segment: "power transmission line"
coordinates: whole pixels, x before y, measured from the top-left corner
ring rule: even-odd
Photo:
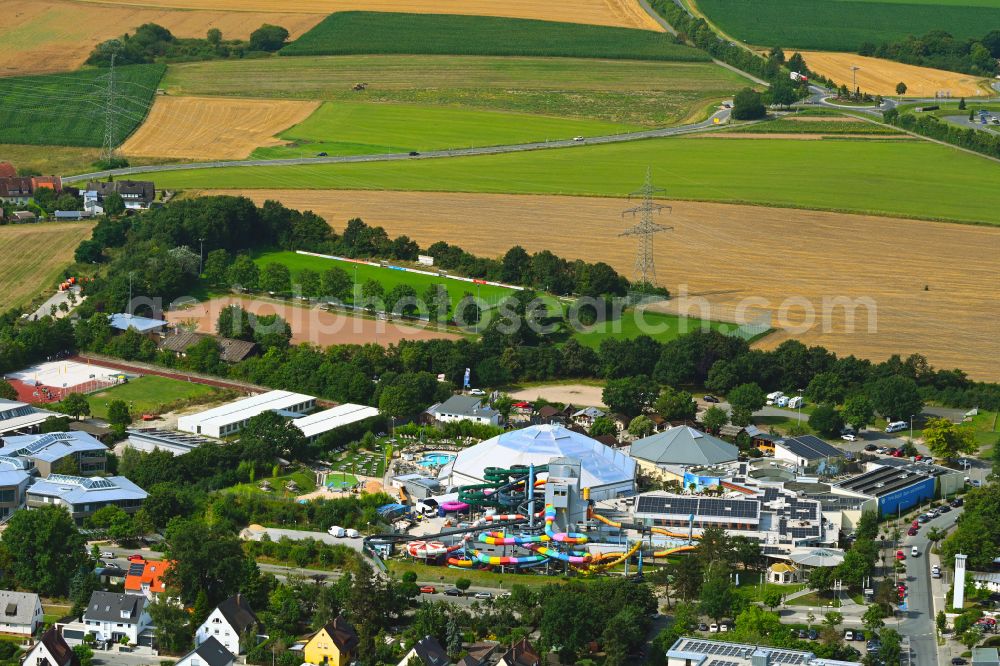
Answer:
[[[622,217],[630,215],[639,217],[639,223],[623,232],[618,236],[639,236],[639,248],[635,264],[636,282],[644,289],[656,285],[656,274],[653,250],[653,238],[655,234],[669,230],[673,230],[673,226],[663,226],[653,220],[654,215],[665,209],[672,211],[672,207],[656,203],[653,198],[659,194],[665,193],[665,189],[656,187],[652,184],[651,169],[647,168],[646,180],[642,187],[629,195],[629,199],[642,198],[642,203],[638,206],[622,211]]]
[[[113,164],[117,154],[116,148],[117,126],[117,115],[115,111],[115,65],[116,51],[112,50],[110,58],[110,67],[107,77],[107,85],[105,115],[105,127],[100,160],[109,165]]]

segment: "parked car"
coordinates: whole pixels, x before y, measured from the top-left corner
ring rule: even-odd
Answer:
[[[853,640],[854,631],[850,630],[845,630],[844,637],[845,641],[849,641]]]
[[[807,631],[804,629],[798,629],[796,633],[798,639],[806,639],[807,637]]]
[[[345,536],[346,532],[345,528],[339,526],[333,525],[328,529],[328,533],[332,536],[337,538],[341,538]]]
[[[840,436],[842,440],[852,442],[857,441],[857,436],[853,433],[846,433]]]
[[[730,630],[731,626],[728,622],[723,622],[719,624],[719,628],[720,632],[727,632]]]
[[[963,498],[959,497],[960,498],[956,498],[950,502],[950,506],[954,507],[952,508],[957,508],[963,506],[964,502]]]
[[[109,551],[105,551],[101,553],[101,558],[107,559],[114,558],[115,556],[113,552]]]
[[[704,395],[703,397],[703,401],[709,403],[718,403],[720,402],[719,398],[718,398],[713,395]]]
[[[436,588],[431,585],[420,586],[420,592],[426,594],[432,594],[436,593]]]
[[[918,520],[914,520],[911,524],[911,527],[915,529],[919,529],[920,525],[920,523]]]
[[[939,514],[943,514],[947,513],[951,511],[951,507],[950,506],[946,504],[938,508],[938,512]]]
[[[919,552],[918,547],[914,545],[911,549],[911,556],[913,557],[917,557],[919,556]]]
[[[865,452],[866,451],[871,452],[875,452],[877,451],[877,447],[873,444],[869,444],[864,447]]]
[[[345,536],[348,538],[360,538],[360,533],[355,529],[345,529]]]
[[[910,527],[907,532],[908,537],[909,536],[916,536],[918,533],[918,529],[913,527]]]
[[[902,457],[903,455],[902,450],[900,449],[893,449],[890,454],[893,457]]]
[[[133,554],[128,556],[127,560],[130,562],[142,562],[146,560],[142,555],[138,554]]]
[[[703,623],[699,623],[698,628],[699,631],[706,632],[709,630],[709,626],[707,624]]]
[[[857,641],[865,641],[866,637],[864,631],[859,630],[854,632],[854,640]]]
[[[809,640],[817,640],[818,636],[818,631],[814,629],[809,629],[807,632],[807,636]]]
[[[482,396],[486,395],[485,391],[481,389],[475,388],[471,389],[470,388],[469,394],[471,395],[478,396]]]
[[[709,627],[709,632],[712,633],[718,633],[719,631],[719,625],[715,623],[711,623]]]
[[[924,523],[929,522],[930,519],[931,521],[931,516],[925,513],[918,516],[918,519],[917,519],[919,523]]]
[[[902,550],[897,550],[895,554],[896,559],[900,561],[905,559],[905,555]]]
[[[489,600],[493,598],[493,593],[486,591],[479,591],[474,594],[474,599],[485,600]]]
[[[462,596],[463,594],[461,590],[457,588],[449,588],[444,591],[444,595],[451,596]]]
[[[951,664],[954,666],[964,666],[968,663],[966,659],[959,657],[955,657],[951,659]]]

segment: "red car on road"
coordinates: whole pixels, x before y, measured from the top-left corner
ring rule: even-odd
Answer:
[[[916,527],[910,527],[907,532],[908,536],[914,536],[918,534],[918,528]]]
[[[436,588],[430,585],[426,585],[419,588],[421,593],[432,594],[436,593]]]
[[[897,550],[895,556],[897,560],[903,560],[905,559],[905,555],[903,551],[901,550]]]

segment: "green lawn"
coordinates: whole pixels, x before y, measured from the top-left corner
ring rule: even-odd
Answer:
[[[863,135],[898,135],[903,133],[899,130],[891,127],[858,120],[845,121],[841,120],[822,120],[810,121],[796,120],[792,118],[779,118],[771,121],[725,130],[746,133],[786,133],[836,135],[840,134]]]
[[[508,295],[513,294],[515,290],[488,285],[478,285],[464,281],[342,261],[298,254],[294,252],[266,252],[256,256],[254,260],[261,267],[271,263],[280,263],[288,266],[294,282],[302,269],[310,269],[321,273],[333,267],[338,267],[348,272],[359,286],[370,279],[380,282],[387,293],[398,284],[408,284],[414,288],[419,298],[431,284],[443,284],[447,288],[453,307],[463,298],[466,292],[476,295],[492,306]]]
[[[287,56],[335,55],[365,53],[439,54],[582,57],[648,60],[704,61],[711,59],[702,51],[677,43],[665,32],[583,24],[483,16],[347,11],[332,14],[282,50],[279,54]]]
[[[648,335],[661,343],[675,339],[685,333],[704,328],[726,331],[736,327],[722,322],[682,317],[672,314],[629,309],[624,312],[622,317],[596,325],[589,330],[576,332],[573,337],[583,345],[596,349],[604,339],[630,339],[643,335]]]
[[[466,578],[472,581],[473,586],[510,589],[514,585],[537,587],[560,583],[562,579],[554,576],[545,576],[528,573],[521,574],[510,572],[502,574],[483,569],[463,569],[422,564],[410,558],[403,560],[392,560],[387,563],[392,576],[400,577],[409,570],[416,573],[418,582],[434,584],[438,589],[437,594],[441,594],[444,588],[453,586],[457,579]],[[576,580],[589,580],[578,576]],[[421,595],[426,598],[430,595]]]
[[[348,102],[329,102],[324,104],[305,121],[280,134],[280,138],[293,143],[287,146],[260,148],[253,152],[252,158],[269,159],[304,156],[311,157],[321,152],[337,155],[395,153],[509,144],[572,138],[577,135],[592,136],[622,133],[637,130],[640,126],[578,119],[564,119],[545,116],[426,106]]]
[[[19,77],[0,78],[0,143],[71,146],[101,146],[105,130],[106,70],[90,69],[69,73]],[[142,123],[151,105],[155,91],[165,70],[164,65],[134,65],[116,68],[115,143],[120,143]]]
[[[972,425],[974,429],[976,440],[980,447],[997,445],[1000,441],[1000,418],[996,412],[980,410],[979,414],[972,419]]]
[[[238,484],[226,489],[225,491],[243,495],[264,495],[271,498],[284,499],[293,499],[297,496],[311,492],[316,489],[315,476],[310,470],[301,470],[276,477],[270,476],[256,479],[254,482]],[[288,491],[285,486],[290,481],[294,481],[298,488],[294,492]],[[266,481],[272,489],[266,492],[259,487]]]
[[[739,75],[709,62],[674,62],[508,57],[410,55],[367,55],[225,60],[171,65],[161,85],[172,95],[226,96],[354,102],[358,101],[504,111],[568,118],[586,118],[633,125],[658,126],[674,124],[691,117],[701,117],[705,106],[723,99],[748,82]],[[357,82],[368,82],[367,90],[358,93],[351,89]]]
[[[203,400],[214,395],[222,395],[224,392],[217,388],[201,384],[152,375],[146,375],[123,384],[87,396],[93,416],[102,419],[107,418],[107,404],[114,400],[121,400],[127,403],[134,418],[138,418],[144,413],[160,411],[163,407],[189,400]]]
[[[952,148],[927,142],[753,139],[675,138],[529,152],[455,158],[279,167],[229,168],[164,172],[151,176],[161,188],[272,188],[278,186],[311,189],[367,189],[591,195],[621,197],[642,182],[648,165],[657,184],[666,187],[669,198],[810,208],[1000,225],[1000,164]]]
[[[734,589],[740,596],[751,602],[762,601],[769,591],[777,591],[784,595],[787,595],[804,589],[806,585],[802,583],[794,584],[782,585],[766,582],[760,585],[759,580],[760,574],[753,574],[746,572],[740,572],[740,578],[741,584]]]
[[[855,51],[865,42],[878,44],[889,41],[900,41],[911,35],[923,35],[934,30],[945,30],[961,41],[970,38],[978,39],[1000,24],[1000,3],[995,0],[822,0],[696,0],[700,10],[725,32],[736,38],[752,44],[822,50]]]
[[[832,597],[820,596],[816,591],[808,594],[798,597],[787,602],[787,606],[802,606],[823,608],[828,607],[839,608],[840,604],[839,600]]]

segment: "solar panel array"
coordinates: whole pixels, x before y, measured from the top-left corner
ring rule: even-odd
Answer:
[[[92,478],[73,476],[58,474],[50,474],[46,480],[51,483],[58,484],[76,485],[88,489],[114,489],[118,487],[115,483],[105,478],[96,477]]]
[[[130,563],[127,573],[128,576],[140,576],[143,574],[145,566],[144,563]]]
[[[766,647],[759,648],[751,645],[710,641],[694,639],[683,639],[676,649],[680,651],[706,655],[712,657],[722,657],[711,659],[706,666],[736,665],[749,661],[753,653],[759,649],[768,652],[770,664],[781,664],[791,666],[796,666],[807,663],[814,658],[813,654],[803,651]],[[732,661],[733,657],[741,661]]]
[[[75,437],[66,433],[54,433],[41,436],[30,444],[18,450],[15,455],[29,456],[33,455],[43,450],[52,444],[57,442],[70,441]]]
[[[718,655],[724,657],[737,657],[744,658],[748,650],[752,650],[752,647],[739,644],[720,643],[696,640],[688,640],[680,646],[680,650],[694,653],[709,655]]]
[[[705,517],[715,517],[745,519],[757,519],[760,512],[760,504],[757,500],[741,499],[723,499],[713,498],[652,495],[639,497],[636,509],[636,513],[644,513],[677,515],[686,517],[690,515]]]
[[[708,662],[707,666],[740,666],[740,662],[729,661],[721,659],[713,659]]]

